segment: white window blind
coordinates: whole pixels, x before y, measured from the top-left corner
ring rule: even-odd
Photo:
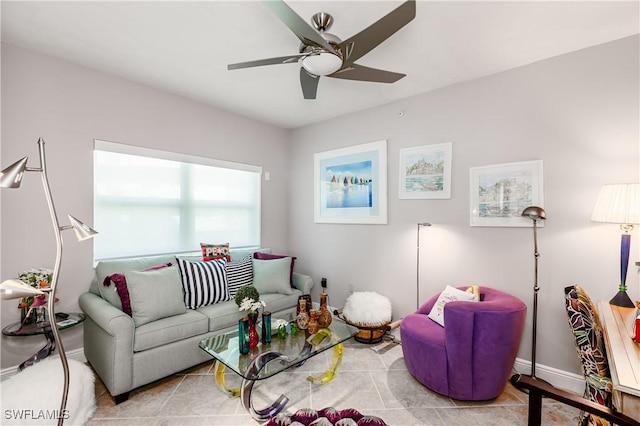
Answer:
[[[94,257],[96,261],[109,258],[199,251],[201,242],[218,244],[229,242],[232,247],[260,246],[261,167],[137,147],[98,140],[94,140],[94,228],[100,232],[94,240]]]

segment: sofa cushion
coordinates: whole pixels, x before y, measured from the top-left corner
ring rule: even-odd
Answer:
[[[227,262],[226,266],[228,289],[229,295],[232,300],[234,298],[239,288],[245,285],[251,285],[253,282],[253,264],[251,256],[242,260]]]
[[[134,270],[139,271],[152,266],[164,263],[175,262],[175,256],[156,256],[152,257],[146,257],[118,260],[99,261],[95,269],[97,284],[101,297],[106,300],[112,305],[121,310],[123,309],[122,304],[115,285],[104,286],[104,282],[105,278],[113,274]]]
[[[187,310],[184,314],[176,315],[157,320],[143,325],[135,329],[134,345],[133,352],[138,352],[186,339],[190,337],[208,332],[209,319],[196,311],[191,310]]]
[[[132,317],[137,327],[156,320],[171,316],[185,313],[186,309],[183,300],[183,295],[180,276],[177,266],[173,266],[145,271],[128,271],[124,273],[126,280],[131,306]]]
[[[291,294],[292,290],[290,283],[290,269],[292,260],[289,256],[281,259],[265,260],[253,259],[253,284],[261,295],[271,293]]]
[[[191,262],[185,259],[177,258],[184,294],[184,303],[190,309],[196,309],[200,307],[224,301],[230,300],[227,285],[227,279],[225,265],[227,260],[223,259],[218,259],[206,262]]]
[[[293,273],[295,261],[297,260],[297,257],[293,256],[273,254],[271,253],[262,252],[256,251],[258,252],[254,252],[253,257],[260,260],[268,260],[281,259],[287,257],[291,257],[290,274],[290,284],[293,288]]]
[[[203,261],[209,261],[223,258],[228,261],[232,260],[231,259],[229,244],[230,243],[218,244],[200,243],[201,247]]]

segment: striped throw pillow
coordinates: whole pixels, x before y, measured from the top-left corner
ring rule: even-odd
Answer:
[[[183,259],[177,258],[178,266],[180,270],[183,289],[185,306],[190,309],[196,309],[202,306],[210,305],[218,302],[230,300],[227,284],[226,263],[226,259],[218,259],[207,262],[193,262]]]
[[[234,298],[239,288],[245,285],[251,285],[253,282],[253,264],[251,256],[242,260],[227,262],[226,267],[228,286],[229,295],[232,300]]]

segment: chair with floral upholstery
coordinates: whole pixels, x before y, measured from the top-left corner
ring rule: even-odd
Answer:
[[[611,379],[603,335],[603,331],[596,308],[588,294],[578,285],[565,287],[565,305],[570,327],[574,336],[576,349],[579,356],[584,377],[586,382],[585,387],[584,398],[612,409],[612,386]],[[583,412],[580,421],[580,425],[611,425],[608,421],[597,416]]]

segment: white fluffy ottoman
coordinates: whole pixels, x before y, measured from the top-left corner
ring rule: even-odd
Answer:
[[[380,342],[387,329],[392,317],[392,306],[390,300],[384,296],[374,292],[355,292],[346,299],[342,314],[343,318],[347,323],[358,327],[360,331],[355,338],[358,342],[371,344]]]
[[[2,420],[2,425],[56,425],[61,402],[64,381],[62,364],[59,358],[49,358],[41,361],[6,380],[0,383]],[[83,425],[89,420],[96,408],[95,400],[94,375],[91,369],[81,362],[74,360],[68,360],[70,371],[69,393],[67,399],[65,425]]]

